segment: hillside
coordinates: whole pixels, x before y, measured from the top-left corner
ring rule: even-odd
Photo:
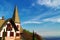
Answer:
[[[33,37],[33,33],[30,32],[26,30],[23,30],[23,34],[22,35],[24,39],[24,40],[42,40],[42,37],[35,33],[34,33],[34,37]],[[33,38],[34,38],[34,39]]]

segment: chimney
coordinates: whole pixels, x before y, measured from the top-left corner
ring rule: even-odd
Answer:
[[[2,20],[4,20],[4,16],[2,16]]]

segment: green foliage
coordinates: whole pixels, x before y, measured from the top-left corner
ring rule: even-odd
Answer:
[[[29,30],[24,29],[24,32],[26,32],[32,35],[34,33],[27,31]],[[37,40],[36,36],[35,38],[34,36],[34,40]],[[32,38],[33,38],[33,37],[32,36]]]
[[[37,40],[37,38],[34,38],[34,40]]]
[[[0,37],[0,40],[2,40],[2,37]]]
[[[24,31],[30,33],[28,34],[32,34],[32,32],[27,31],[29,30],[24,29]]]

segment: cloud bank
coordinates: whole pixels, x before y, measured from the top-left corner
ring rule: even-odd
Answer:
[[[37,0],[37,4],[42,5],[53,7],[57,7],[60,6],[60,0]]]
[[[49,36],[49,37],[56,37],[60,35],[60,32],[59,31],[39,32],[40,35],[42,35],[43,37],[48,37]],[[37,32],[37,33],[39,33]],[[47,35],[47,36],[46,36]]]
[[[26,21],[22,23],[22,25],[25,24],[39,24],[43,22],[35,21]]]
[[[53,22],[60,23],[60,18],[46,18],[48,19],[44,19],[43,21],[48,22]]]

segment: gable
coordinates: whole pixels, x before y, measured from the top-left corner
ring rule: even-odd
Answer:
[[[15,24],[13,20],[11,19],[9,19],[5,21],[0,28],[0,32],[1,31],[3,27],[7,24],[8,20],[10,22],[15,31],[18,31],[18,29]],[[7,29],[10,30],[10,29],[11,28]]]

